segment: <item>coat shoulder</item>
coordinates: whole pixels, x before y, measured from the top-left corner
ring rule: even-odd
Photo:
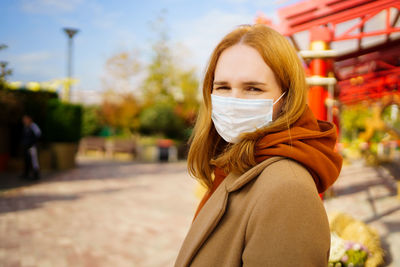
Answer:
[[[272,163],[264,169],[251,187],[253,203],[246,227],[245,242],[245,247],[242,258],[246,266],[326,266],[328,262],[330,242],[329,226],[325,210],[321,201],[314,181],[307,169],[295,161],[285,159]],[[285,257],[278,256],[285,255]]]
[[[261,188],[265,193],[265,190],[270,191],[278,191],[282,193],[294,193],[291,191],[304,191],[309,193],[318,194],[317,188],[315,183],[310,173],[304,166],[297,162],[289,159],[282,159],[271,164],[266,167],[260,174],[256,181],[257,187],[261,187]]]

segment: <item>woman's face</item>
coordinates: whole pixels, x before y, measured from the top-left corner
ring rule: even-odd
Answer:
[[[266,64],[257,50],[247,45],[242,44],[238,44],[224,50],[220,56],[217,63],[214,76],[214,80],[212,94],[220,96],[240,98],[251,99],[271,99],[276,100],[281,96],[282,91],[276,80],[273,72],[270,67]],[[280,110],[283,101],[281,100],[274,105],[274,111],[273,118],[275,119]]]

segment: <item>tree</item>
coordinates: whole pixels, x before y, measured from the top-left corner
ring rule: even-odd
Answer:
[[[101,123],[99,114],[100,110],[101,109],[97,106],[93,105],[89,106],[83,106],[82,115],[82,136],[91,136],[96,135],[100,132],[102,124]]]
[[[143,98],[143,109],[140,116],[141,132],[147,134],[160,134],[172,138],[184,139],[188,137],[186,133],[188,129],[192,127],[198,108],[198,89],[199,83],[194,69],[184,69],[179,64],[178,57],[172,52],[177,50],[172,49],[165,26],[163,17],[160,17],[153,25],[157,35],[157,38],[153,45],[153,55],[151,61],[147,67],[147,75],[142,84]]]
[[[153,134],[160,135],[164,137],[178,139],[185,139],[185,131],[186,127],[183,119],[176,114],[174,108],[167,103],[159,102],[143,110],[140,115],[141,128],[141,132],[145,134]]]
[[[180,101],[179,109],[176,112],[185,120],[186,124],[191,125],[194,123],[197,113],[199,107],[198,94],[199,82],[195,74],[195,70],[193,68],[192,70],[181,72],[179,82],[179,87],[182,92],[182,101]]]
[[[4,86],[6,79],[8,76],[12,75],[12,70],[7,67],[8,66],[8,62],[4,61],[0,61],[0,88]],[[8,48],[8,46],[4,44],[0,44],[0,51],[4,49]]]
[[[351,142],[357,139],[361,132],[365,131],[367,122],[372,116],[371,110],[366,106],[362,104],[348,107],[344,107],[341,113],[341,134],[343,141]]]
[[[172,59],[172,53],[168,43],[168,38],[165,32],[159,29],[158,38],[153,46],[153,56],[151,62],[147,68],[147,76],[143,82],[142,89],[145,106],[149,106],[159,102],[174,103],[174,91],[177,90],[178,80],[178,71]]]
[[[103,101],[100,107],[99,114],[102,120],[103,124],[110,126],[113,129],[114,133],[121,133],[124,135],[130,134],[137,131],[138,125],[138,115],[140,110],[140,106],[135,96],[131,93],[117,93],[113,91],[107,91],[103,97]]]
[[[150,62],[145,65],[141,63],[136,53],[124,51],[114,55],[107,61],[105,67],[106,75],[103,81],[105,91],[104,100],[100,108],[100,113],[105,124],[110,126],[116,131],[133,132],[139,129],[141,133],[162,135],[166,137],[182,139],[187,137],[186,130],[192,127],[198,108],[198,89],[199,83],[194,69],[184,69],[180,65],[169,41],[163,17],[161,16],[152,24],[157,37],[152,46],[152,56]],[[138,73],[144,73],[144,79],[140,82],[134,83],[134,79],[139,77]],[[137,95],[137,89],[141,91]]]
[[[103,88],[107,91],[113,90],[113,91],[125,94],[126,93],[133,93],[138,86],[134,83],[134,79],[141,69],[141,65],[137,51],[123,51],[113,55],[106,61],[105,68],[105,73],[102,80],[103,82]]]
[[[130,134],[138,129],[138,114],[140,109],[140,105],[134,93],[138,87],[133,80],[140,70],[141,66],[137,52],[122,51],[114,55],[107,60],[105,66],[105,75],[103,78],[103,84],[104,90],[103,101],[99,109],[99,115],[103,124],[111,127],[114,133]]]

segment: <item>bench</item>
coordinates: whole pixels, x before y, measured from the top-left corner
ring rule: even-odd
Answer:
[[[117,153],[125,153],[130,154],[135,156],[137,154],[136,143],[134,140],[130,139],[115,139],[107,141],[106,146],[106,152],[107,156],[111,156],[112,157]]]
[[[85,137],[81,139],[79,146],[79,150],[81,154],[86,154],[87,151],[99,151],[103,153],[107,152],[106,151],[106,143],[105,138],[101,137]]]

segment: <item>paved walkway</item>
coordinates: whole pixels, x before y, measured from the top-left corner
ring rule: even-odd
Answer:
[[[59,267],[70,266],[122,267],[126,266],[151,267],[172,266],[180,246],[189,227],[198,201],[193,194],[197,183],[187,175],[185,162],[165,164],[146,164],[79,160],[79,168],[61,173],[45,175],[41,181],[13,189],[3,190],[0,194],[0,266],[55,266]],[[325,201],[327,210],[341,210],[367,222],[378,230],[388,251],[388,266],[400,266],[400,200],[396,199],[392,180],[384,173],[379,173],[372,169],[358,164],[344,168],[342,175],[335,186],[337,197]],[[3,174],[2,180],[7,179]]]
[[[325,206],[328,213],[336,211],[347,213],[354,218],[362,221],[377,230],[381,238],[381,244],[385,251],[385,266],[400,267],[400,200],[397,196],[397,189],[396,182],[391,173],[382,167],[375,168],[366,166],[360,161],[344,167],[339,178],[336,182],[333,187],[336,196],[330,199],[324,201]]]
[[[39,183],[7,191],[0,196],[0,266],[41,266],[45,267],[84,266],[106,267],[143,266],[172,266],[191,221],[196,203],[194,196],[195,181],[187,176],[185,163],[159,164],[148,164],[106,163],[81,161],[79,168],[45,178]]]

